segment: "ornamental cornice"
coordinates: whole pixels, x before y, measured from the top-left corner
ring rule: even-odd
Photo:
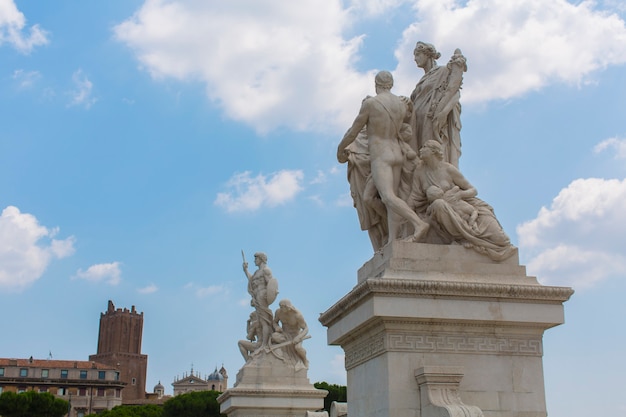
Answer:
[[[568,300],[574,292],[572,288],[550,286],[489,283],[450,281],[416,280],[389,278],[369,278],[356,286],[345,296],[325,312],[320,315],[319,320],[324,326],[329,326],[346,311],[351,309],[365,299],[374,296],[417,297],[473,298],[478,299],[504,299],[508,301],[560,304]]]

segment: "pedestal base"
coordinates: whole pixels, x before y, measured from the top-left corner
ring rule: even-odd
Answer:
[[[294,366],[281,360],[269,353],[262,353],[244,365],[237,375],[237,380],[234,387],[226,391],[216,399],[220,404],[220,412],[231,417],[261,417],[270,416],[301,417],[305,415],[307,410],[317,410],[323,408],[323,400],[329,392],[314,388],[307,378],[307,369],[298,369]]]
[[[487,417],[546,417],[542,361],[542,338],[544,330],[563,323],[563,304],[574,292],[569,288],[541,286],[534,277],[528,277],[515,256],[500,264],[459,245],[440,245],[394,242],[359,269],[357,286],[319,317],[326,327],[329,344],[343,346],[348,374],[348,400],[349,414],[361,417],[422,417],[441,416],[441,409],[424,403],[416,377],[417,370],[453,366],[464,371],[456,391],[463,405],[475,415],[480,411]]]

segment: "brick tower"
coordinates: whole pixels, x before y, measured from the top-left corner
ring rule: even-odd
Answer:
[[[147,368],[147,355],[141,354],[141,350],[143,323],[143,312],[138,313],[133,305],[130,311],[126,308],[115,309],[113,302],[109,299],[107,311],[101,314],[99,332],[97,354],[89,356],[89,360],[117,367],[120,371],[120,379],[128,385],[123,389],[122,398],[123,403],[132,400],[145,398],[145,391]]]

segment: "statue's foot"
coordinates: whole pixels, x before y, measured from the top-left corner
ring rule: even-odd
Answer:
[[[415,232],[411,238],[413,242],[420,242],[426,235],[429,229],[430,225],[426,223],[424,223],[421,227],[417,228],[417,226]]]

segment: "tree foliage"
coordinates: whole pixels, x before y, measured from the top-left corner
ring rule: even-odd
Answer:
[[[219,411],[219,405],[216,399],[221,393],[217,391],[199,391],[197,392],[192,392],[175,396],[164,403],[163,410],[163,417],[217,417],[222,416]]]
[[[69,404],[68,402],[58,398],[49,393],[40,393],[33,391],[27,391],[22,393],[6,392],[0,394],[0,415],[4,417],[61,417],[66,415],[68,410]]]
[[[324,409],[330,413],[330,407],[333,401],[342,402],[347,402],[347,388],[348,387],[334,384],[328,384],[326,381],[314,383],[314,387],[318,389],[323,389],[328,391],[329,393],[324,400]]]
[[[117,406],[110,410],[97,414],[98,417],[162,417],[163,411],[162,407],[154,404],[150,404],[146,405],[123,405]],[[96,414],[91,414],[86,417],[96,416]]]

